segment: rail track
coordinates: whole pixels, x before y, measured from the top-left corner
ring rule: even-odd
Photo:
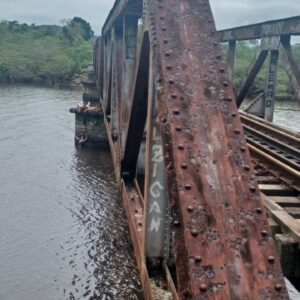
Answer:
[[[265,121],[261,119],[241,112],[241,118],[243,125],[246,138],[250,152],[253,158],[261,163],[271,169],[273,174],[280,178],[288,185],[299,191],[300,189],[300,134],[285,129]]]
[[[246,138],[255,168],[255,172],[261,193],[263,198],[269,215],[276,223],[277,228],[276,233],[290,233],[300,246],[300,150],[300,134],[290,131],[251,115],[241,112],[240,114],[243,125]]]

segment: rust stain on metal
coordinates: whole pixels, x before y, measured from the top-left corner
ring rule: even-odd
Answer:
[[[268,229],[266,214],[258,214],[257,209],[263,207],[252,168],[243,168],[251,165],[249,153],[242,150],[246,143],[235,103],[226,99],[235,99],[221,57],[209,1],[149,0],[148,14],[149,23],[155,24],[150,31],[150,37],[160,71],[159,90],[158,98],[165,159],[165,165],[174,165],[173,174],[167,173],[170,200],[173,220],[182,225],[174,227],[174,244],[180,299],[288,299],[278,259],[270,264],[267,257],[276,257],[274,245]]]

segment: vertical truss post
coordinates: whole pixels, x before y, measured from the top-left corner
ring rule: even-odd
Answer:
[[[236,41],[234,40],[230,40],[229,42],[229,46],[227,58],[228,72],[229,78],[232,82],[233,81],[234,69],[235,61],[235,57]]]
[[[120,132],[120,112],[121,98],[120,100],[121,94],[121,84],[122,76],[121,78],[122,70],[122,56],[123,34],[122,27],[115,27],[112,31],[112,78],[111,87],[112,85],[111,92],[111,131],[114,141],[118,140]]]
[[[270,52],[270,56],[267,75],[266,81],[265,100],[265,119],[270,122],[274,121],[273,120],[275,95],[276,91],[277,73],[279,56],[279,51],[277,50],[271,50]]]
[[[104,73],[105,71],[103,89],[104,89],[103,108],[105,114],[110,115],[110,110],[111,106],[110,101],[111,103],[111,95],[112,75],[112,39],[111,32],[105,36],[104,41],[105,45],[104,46]]]
[[[135,68],[135,64],[137,47],[138,25],[138,16],[123,16],[123,28],[124,32],[123,43],[123,55],[124,63],[123,67],[122,90],[122,115],[121,142],[122,148],[124,153],[125,144],[126,140],[126,134],[129,121],[130,113],[130,97],[131,87],[133,80]]]
[[[169,238],[167,234],[168,206],[167,188],[164,169],[164,161],[162,141],[158,128],[156,124],[157,118],[156,86],[154,84],[155,80],[153,72],[153,67],[150,62],[150,74],[148,100],[147,138],[146,145],[146,157],[145,196],[145,231],[145,255],[150,262],[154,259],[166,258],[168,255]]]

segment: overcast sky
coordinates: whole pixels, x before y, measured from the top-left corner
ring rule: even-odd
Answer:
[[[61,19],[69,19],[75,16],[79,16],[87,20],[91,24],[94,31],[99,34],[106,17],[115,0],[0,0],[0,20],[16,20],[20,22],[43,24],[60,24]],[[210,0],[216,21],[217,28],[220,29],[237,26],[274,19],[300,15],[300,0]]]

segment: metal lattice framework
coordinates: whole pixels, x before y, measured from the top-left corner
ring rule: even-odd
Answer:
[[[231,80],[233,77],[235,56],[236,42],[241,41],[257,39],[261,39],[261,44],[258,53],[251,64],[240,88],[236,95],[237,106],[240,106],[245,98],[251,86],[267,58],[269,58],[266,82],[264,97],[259,97],[253,101],[252,111],[248,111],[261,116],[269,121],[273,121],[274,106],[279,55],[281,53],[283,60],[283,64],[293,88],[296,100],[300,100],[300,70],[299,65],[294,56],[291,45],[291,36],[296,36],[300,35],[300,16],[290,18],[277,20],[245,26],[224,30],[218,32],[219,40],[223,42],[228,42],[229,48],[227,60],[228,64],[228,71]]]
[[[223,60],[209,0],[118,0],[115,4],[103,28],[102,37],[98,39],[95,48],[94,66],[98,88],[116,171],[122,187],[122,195],[128,219],[139,270],[147,299],[154,299],[156,290],[150,278],[161,272],[174,299],[288,299],[279,263],[268,227],[266,213],[263,207],[242,128],[232,88],[228,76],[226,64]]]

